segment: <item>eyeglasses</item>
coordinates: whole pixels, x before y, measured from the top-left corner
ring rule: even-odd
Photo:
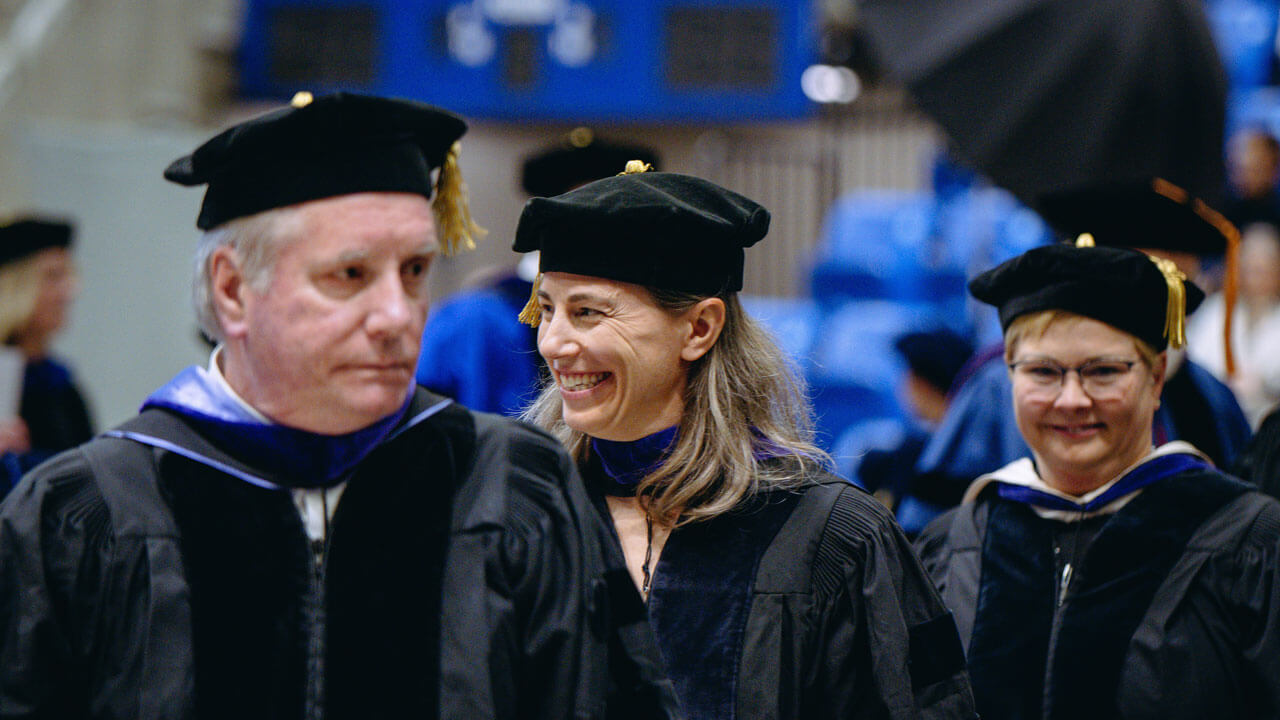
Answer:
[[[1122,388],[1121,381],[1129,375],[1138,361],[1110,359],[1097,359],[1072,367],[1066,367],[1049,360],[1025,360],[1008,364],[1015,378],[1025,388],[1040,396],[1055,396],[1061,392],[1067,374],[1073,371],[1077,374],[1084,392],[1095,399],[1113,396]]]

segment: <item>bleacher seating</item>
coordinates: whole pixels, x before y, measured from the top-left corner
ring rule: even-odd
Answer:
[[[932,234],[935,204],[930,194],[921,192],[871,190],[848,195],[838,200],[828,212],[810,278],[812,297],[824,306],[837,306],[843,302],[890,297],[904,299],[914,294],[914,290],[898,282],[918,266],[922,246]]]
[[[783,349],[794,358],[811,391],[820,443],[827,449],[847,454],[858,448],[877,447],[912,422],[896,391],[906,369],[892,346],[896,338],[907,332],[944,326],[984,343],[1000,332],[990,309],[971,300],[966,293],[967,278],[1052,237],[1041,219],[1002,190],[953,182],[940,191],[861,190],[841,198],[830,208],[815,255],[810,279],[811,297],[798,299],[745,297],[746,310],[773,331]]]
[[[1205,0],[1204,7],[1231,88],[1235,91],[1246,91],[1266,85],[1269,81],[1276,46],[1277,20],[1280,15],[1280,3],[1275,0]]]
[[[746,312],[771,332],[780,349],[790,357],[797,368],[802,371],[810,352],[817,329],[819,314],[816,303],[811,298],[789,298],[743,295],[740,298]]]

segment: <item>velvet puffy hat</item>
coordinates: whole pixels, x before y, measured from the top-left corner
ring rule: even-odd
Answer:
[[[1158,351],[1171,344],[1179,348],[1185,341],[1184,326],[1186,314],[1194,310],[1204,298],[1203,292],[1183,276],[1170,261],[1155,258],[1131,249],[1057,244],[1033,249],[975,277],[968,285],[974,297],[998,308],[1002,328],[1006,330],[1016,317],[1044,310],[1062,310],[1092,318],[1142,339]]]
[[[1207,256],[1224,254],[1238,232],[1226,218],[1180,187],[1159,178],[1144,182],[1085,187],[1046,196],[1039,203],[1040,213],[1048,223],[1073,239],[1081,233],[1090,233],[1097,245],[1168,250]]]
[[[589,182],[617,174],[631,160],[639,160],[656,168],[659,162],[655,151],[645,147],[613,143],[600,140],[587,128],[577,128],[566,136],[563,143],[545,149],[526,158],[522,167],[521,186],[530,197],[547,197],[562,194]]]
[[[196,225],[206,231],[229,221],[279,207],[359,192],[408,192],[435,199],[433,205],[444,227],[438,228],[447,251],[456,245],[471,246],[471,234],[478,230],[471,221],[457,167],[457,142],[467,129],[464,121],[449,112],[417,101],[341,93],[314,98],[308,93],[298,93],[289,107],[272,111],[229,128],[169,165],[164,178],[185,186],[208,185]],[[439,167],[441,173],[433,183],[432,172]]]
[[[655,288],[704,294],[741,290],[743,281],[744,249],[758,242],[768,231],[770,212],[750,199],[702,179],[675,173],[631,172],[596,181],[570,192],[551,198],[532,198],[526,203],[520,219],[513,248],[518,252],[540,250],[540,271],[572,273],[627,282]]]
[[[950,389],[956,377],[975,351],[970,342],[950,330],[939,329],[934,331],[906,333],[895,340],[894,347],[905,360],[913,373],[935,388],[944,393]]]
[[[0,265],[23,259],[35,253],[48,248],[66,248],[72,243],[73,227],[69,222],[54,218],[31,216],[21,216],[0,224]]]

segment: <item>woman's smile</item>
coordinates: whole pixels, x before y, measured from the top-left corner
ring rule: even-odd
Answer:
[[[1091,423],[1047,424],[1050,429],[1062,435],[1068,439],[1075,439],[1082,440],[1091,438],[1102,432],[1105,428],[1105,424],[1100,422],[1095,422]]]
[[[542,310],[538,346],[554,376],[563,402],[564,421],[570,428],[601,439],[622,441],[633,440],[679,423],[688,368],[680,356],[690,323],[658,306],[646,289],[634,284],[550,271],[542,276],[539,293]]]
[[[585,373],[576,373],[555,371],[555,376],[563,393],[577,393],[592,390],[611,377],[612,373],[605,372]]]

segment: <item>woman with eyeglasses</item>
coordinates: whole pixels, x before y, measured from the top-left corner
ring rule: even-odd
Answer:
[[[1204,297],[1172,264],[1129,249],[1097,247],[1084,235],[1078,243],[1036,248],[972,280],[971,294],[999,309],[1013,394],[1013,414],[1032,455],[974,481],[962,505],[934,521],[916,541],[923,560],[956,618],[966,650],[979,713],[988,720],[1035,718],[1280,718],[1280,505],[1217,469],[1194,447],[1181,440],[1153,447],[1153,422],[1167,370],[1166,347],[1183,345],[1185,317]]]

